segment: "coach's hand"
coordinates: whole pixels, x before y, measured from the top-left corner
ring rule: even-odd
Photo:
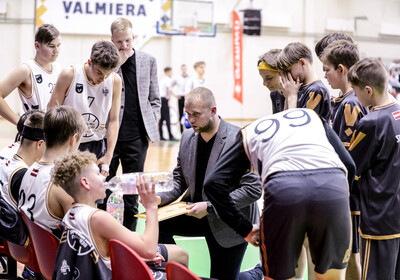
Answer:
[[[260,243],[259,226],[258,224],[253,224],[253,228],[252,230],[245,238],[246,241],[257,247],[259,247]]]
[[[204,217],[208,214],[207,209],[207,202],[198,202],[187,206],[186,209],[190,210],[187,214],[188,216],[192,216],[197,218],[200,219]]]

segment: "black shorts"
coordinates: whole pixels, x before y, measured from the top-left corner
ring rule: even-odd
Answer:
[[[96,155],[96,158],[99,159],[105,155],[106,149],[106,144],[104,139],[102,139],[102,140],[83,143],[80,144],[78,149],[81,151],[88,151]]]
[[[387,280],[400,279],[400,238],[391,239],[385,240],[379,240],[365,239],[361,237],[361,256],[362,278],[364,280]]]
[[[315,267],[315,271],[321,274],[325,273],[328,269],[346,269],[350,254],[351,234],[351,226],[348,185],[343,171],[336,169],[315,170],[290,172],[281,172],[271,175],[266,182],[264,194],[264,206],[260,229],[260,237],[261,243],[260,247],[264,271],[265,275],[275,279],[285,279],[294,277],[296,267],[306,233],[309,241],[311,256]]]

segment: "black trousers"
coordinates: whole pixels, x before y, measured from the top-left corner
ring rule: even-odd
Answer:
[[[117,141],[112,160],[110,166],[109,175],[107,178],[108,181],[115,176],[120,162],[122,166],[122,173],[143,172],[149,143],[147,139],[140,138],[130,141]],[[132,231],[136,231],[137,219],[134,215],[138,213],[138,195],[123,195],[124,203],[124,212],[123,225]],[[98,206],[100,208],[106,210],[106,203],[108,198],[111,193],[107,192],[107,196],[104,201],[104,204]]]
[[[245,251],[247,247],[247,242],[229,248],[225,248],[219,245],[212,233],[206,216],[201,219],[185,215],[176,217],[159,222],[159,243],[168,244],[176,244],[172,235],[188,236],[192,237],[197,236],[204,236],[208,246],[211,263],[210,277],[222,280],[235,280],[238,276]]]
[[[178,104],[179,118],[180,130],[182,134],[183,131],[183,126],[181,122],[183,116],[184,108],[185,98],[184,96],[180,96],[178,100]]]
[[[168,132],[170,140],[172,138],[173,138],[171,131],[170,122],[170,115],[169,108],[168,99],[164,97],[161,97],[161,116],[159,122],[159,132],[161,140],[166,139],[163,137],[163,133],[162,129],[164,121],[166,122]]]

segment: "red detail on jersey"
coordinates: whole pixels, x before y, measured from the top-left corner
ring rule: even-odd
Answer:
[[[75,214],[74,213],[70,213],[70,220],[74,220],[75,218],[74,219]]]
[[[11,161],[7,161],[5,165],[8,166],[9,166],[10,162]]]
[[[39,170],[37,169],[33,169],[31,173],[30,174],[31,176],[36,177],[37,177]]]
[[[392,114],[395,120],[396,120],[400,119],[400,110],[398,111],[392,113]]]

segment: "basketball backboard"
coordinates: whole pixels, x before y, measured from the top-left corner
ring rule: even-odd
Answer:
[[[216,26],[214,22],[214,4],[212,1],[190,0],[163,0],[161,7],[161,14],[160,19],[157,23],[157,33],[171,35],[189,35],[203,37],[215,37],[216,33]]]

